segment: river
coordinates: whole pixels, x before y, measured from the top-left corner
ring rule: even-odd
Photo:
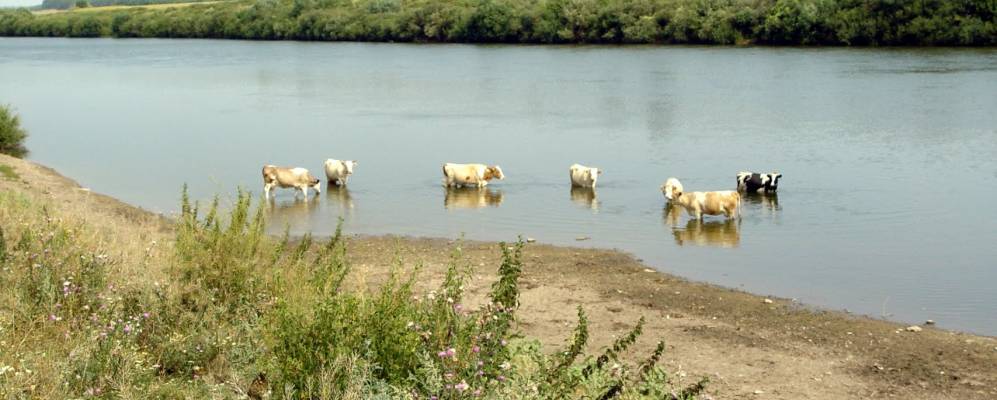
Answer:
[[[308,200],[295,200],[291,190],[281,191],[269,209],[272,232],[330,234],[341,216],[349,233],[515,240],[518,235],[551,244],[622,249],[664,272],[756,293],[798,299],[801,303],[915,323],[930,319],[947,328],[997,336],[997,71],[996,49],[901,49],[437,45],[129,39],[4,39],[0,39],[0,102],[14,105],[29,133],[30,159],[54,168],[92,189],[157,212],[175,213],[184,182],[199,200],[218,194],[230,202],[238,186],[261,193],[260,167],[265,164],[307,167],[320,176],[326,157],[360,161],[347,190],[328,190]],[[700,223],[667,211],[659,187],[668,176],[679,177],[687,190],[730,190],[739,170],[783,173],[778,196],[746,198],[740,223],[711,217]],[[498,163],[508,177],[483,191],[447,191],[440,185],[442,162]],[[604,169],[595,192],[569,189],[567,167],[576,162]]]

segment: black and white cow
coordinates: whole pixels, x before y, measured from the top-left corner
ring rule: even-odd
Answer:
[[[737,187],[738,191],[751,193],[774,192],[778,189],[778,182],[782,175],[779,173],[768,173],[764,174],[742,171],[737,174]]]

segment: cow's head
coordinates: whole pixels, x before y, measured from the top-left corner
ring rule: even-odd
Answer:
[[[588,179],[591,180],[593,187],[597,181],[599,175],[600,175],[602,171],[598,168],[589,168],[585,171],[585,175],[586,173]]]
[[[737,173],[736,178],[738,183],[743,183],[754,173],[747,171],[741,171]]]
[[[495,165],[496,166],[491,166],[486,168],[484,177],[486,180],[495,179],[503,180],[505,176],[499,166]]]
[[[354,167],[358,165],[358,161],[354,160],[349,160],[347,161],[343,161],[343,164],[347,172],[347,174],[351,174],[353,173]]]
[[[767,178],[767,182],[765,182],[767,189],[772,190],[776,190],[778,186],[778,182],[782,175],[781,173],[775,172],[763,175]]]
[[[681,184],[677,179],[672,177],[667,179],[665,184],[660,187],[666,198],[670,201],[675,199],[679,197],[683,192],[683,188]]]

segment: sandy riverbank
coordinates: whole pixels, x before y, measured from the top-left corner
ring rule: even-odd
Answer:
[[[593,347],[605,346],[635,323],[640,316],[646,316],[645,334],[637,346],[646,351],[660,338],[670,344],[663,362],[678,380],[693,381],[704,375],[710,377],[709,393],[716,398],[823,399],[870,398],[997,399],[997,339],[935,329],[926,326],[921,332],[904,332],[904,325],[836,312],[819,311],[780,298],[766,303],[763,297],[654,272],[628,255],[616,251],[529,244],[525,251],[520,330],[556,348],[563,343],[575,321],[575,307],[581,305],[589,313]],[[49,168],[0,155],[0,164],[12,166],[17,178],[0,178],[0,190],[17,191],[67,213],[81,216],[96,228],[113,236],[126,249],[140,249],[151,240],[169,241],[172,235],[169,220],[85,189]],[[351,238],[348,252],[355,265],[377,280],[399,256],[407,263],[423,262],[426,289],[437,284],[454,243],[443,239],[382,236]],[[475,278],[467,291],[479,300],[490,285],[499,256],[495,243],[465,241],[463,251],[475,267]]]

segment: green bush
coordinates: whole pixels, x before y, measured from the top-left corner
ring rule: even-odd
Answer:
[[[7,154],[16,157],[24,157],[28,152],[23,143],[27,135],[26,131],[21,127],[19,118],[9,106],[0,105],[0,153]]]
[[[524,243],[501,244],[502,262],[485,304],[475,308],[465,306],[464,290],[473,269],[456,246],[441,285],[425,294],[413,289],[421,267],[405,268],[400,260],[373,290],[362,281],[348,285],[352,272],[347,256],[348,246],[340,231],[321,244],[307,236],[296,240],[264,236],[263,201],[254,206],[248,193],[239,192],[226,213],[215,199],[202,216],[199,205],[190,202],[185,189],[174,240],[160,260],[168,273],[167,282],[125,282],[114,272],[126,267],[90,237],[84,224],[68,222],[17,194],[0,192],[0,306],[15,312],[0,316],[0,338],[8,343],[31,343],[32,348],[0,354],[0,366],[15,365],[18,371],[41,370],[53,378],[48,387],[29,377],[0,381],[10,393],[31,393],[41,398],[131,398],[153,394],[159,398],[201,398],[234,391],[255,398],[296,399],[371,398],[644,398],[695,399],[706,383],[675,389],[657,363],[665,347],[660,344],[645,360],[629,367],[621,358],[642,334],[643,320],[597,356],[585,355],[589,329],[584,312],[579,308],[579,322],[564,350],[549,355],[535,339],[523,337],[515,330]]]

